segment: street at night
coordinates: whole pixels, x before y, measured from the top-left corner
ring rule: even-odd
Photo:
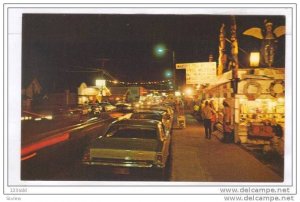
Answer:
[[[81,160],[85,147],[92,138],[86,137],[86,143],[84,137],[80,141],[70,140],[75,142],[66,142],[38,152],[36,156],[30,160],[23,161],[23,171],[22,176],[24,180],[30,180],[87,181],[167,181],[216,182],[281,182],[283,178],[280,173],[273,169],[271,165],[261,162],[250,153],[238,145],[224,144],[215,136],[210,140],[204,139],[204,127],[191,115],[186,112],[187,120],[187,128],[183,129],[177,129],[173,130],[172,139],[170,161],[167,168],[169,173],[163,178],[156,172],[151,171],[151,169],[130,169],[131,173],[122,173],[117,169],[113,171],[111,167],[104,169],[89,169],[81,165]],[[97,127],[97,134],[102,135],[109,122],[107,122]]]
[[[145,201],[221,201],[295,201],[297,193],[297,140],[297,77],[297,25],[298,21],[297,4],[289,3],[213,3],[195,3],[191,2],[169,3],[154,1],[150,3],[118,3],[111,1],[100,3],[95,1],[78,3],[4,3],[3,8],[3,113],[3,194],[5,200],[42,201],[126,201],[126,196]]]
[[[249,201],[256,202],[296,201],[300,198],[297,190],[298,168],[297,107],[297,53],[297,27],[299,23],[296,3],[277,3],[253,2],[249,3],[191,2],[170,3],[154,1],[148,3],[86,2],[44,2],[39,3],[9,2],[3,4],[3,139],[3,199],[7,201],[129,201],[149,202],[158,201]]]
[[[21,181],[150,181],[195,182],[284,182],[285,104],[285,16],[168,15],[57,14],[22,14],[22,101],[21,134]]]

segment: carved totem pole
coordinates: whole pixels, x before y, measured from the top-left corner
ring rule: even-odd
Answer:
[[[218,69],[217,74],[220,75],[223,73],[225,66],[226,68],[227,59],[227,55],[225,53],[226,41],[225,36],[226,38],[225,33],[225,26],[226,25],[222,24],[220,29],[219,42],[219,52],[218,65]]]
[[[238,77],[238,70],[239,66],[238,57],[238,42],[236,34],[237,27],[236,23],[235,16],[231,16],[231,50],[231,54],[232,58],[231,62],[232,76],[233,79],[237,79]]]
[[[267,66],[270,67],[273,65],[276,52],[276,48],[277,38],[285,34],[285,26],[279,26],[273,30],[273,23],[269,21],[266,20],[264,21],[265,25],[265,29],[263,30],[260,28],[254,27],[247,30],[242,34],[247,35],[260,39],[261,40],[262,40],[261,48],[260,52],[263,59],[262,64]]]

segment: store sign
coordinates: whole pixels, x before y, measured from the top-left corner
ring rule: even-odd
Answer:
[[[99,87],[105,87],[106,85],[106,80],[96,80],[96,86]]]
[[[83,88],[82,95],[90,95],[88,96],[92,95],[90,96],[96,95],[100,92],[99,91],[97,88],[89,87],[84,89]]]
[[[216,62],[203,62],[199,63],[187,63],[185,64],[186,74],[186,84],[212,84],[216,83],[217,79],[216,68]]]
[[[183,63],[181,64],[176,64],[176,69],[185,69],[192,63]]]

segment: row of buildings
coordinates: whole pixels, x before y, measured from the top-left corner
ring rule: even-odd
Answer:
[[[26,87],[22,89],[22,110],[30,110],[37,107],[57,108],[59,106],[72,106],[85,104],[90,103],[100,102],[107,101],[113,103],[121,101],[126,102],[130,102],[139,101],[140,97],[146,95],[147,91],[145,88],[137,86],[121,87],[116,87],[96,86],[89,86],[85,83],[81,83],[81,84],[78,88],[77,93],[70,92],[70,90],[66,90],[63,92],[47,93],[43,92],[43,88],[41,84],[35,77]]]

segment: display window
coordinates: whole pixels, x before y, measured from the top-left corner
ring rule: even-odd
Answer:
[[[244,122],[248,123],[259,122],[269,121],[279,123],[284,123],[284,98],[275,98],[273,99],[258,99],[254,100],[240,99],[240,123],[244,123]]]

